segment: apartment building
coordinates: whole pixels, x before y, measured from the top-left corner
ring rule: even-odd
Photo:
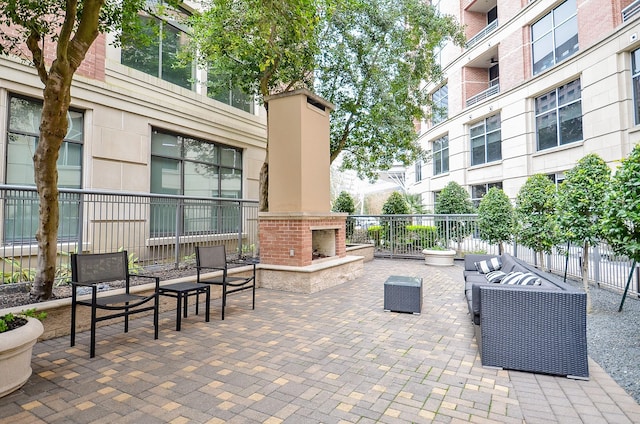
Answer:
[[[559,183],[579,159],[590,153],[599,154],[613,170],[640,139],[640,1],[622,0],[478,0],[447,1],[431,1],[443,13],[454,15],[463,26],[468,40],[465,47],[444,44],[438,54],[444,73],[442,81],[432,82],[426,87],[437,106],[430,121],[422,123],[419,140],[424,150],[430,153],[431,159],[406,170],[411,193],[421,193],[424,204],[432,208],[438,193],[451,180],[467,188],[476,205],[490,187],[500,187],[513,199],[530,174],[543,173]]]
[[[266,137],[266,115],[250,98],[229,87],[228,92],[210,93],[206,80],[215,77],[194,63],[182,67],[175,57],[179,47],[188,37],[188,30],[177,21],[146,16],[157,28],[157,40],[149,45],[124,44],[114,47],[110,34],[99,36],[73,80],[71,106],[68,116],[69,129],[61,149],[58,163],[60,187],[65,188],[239,199],[259,199],[259,172],[265,157]],[[33,68],[17,58],[0,57],[0,156],[0,185],[34,186],[32,155],[38,140],[43,86]],[[7,195],[3,196],[1,245],[33,243],[38,211],[35,201],[26,206]],[[154,228],[151,222],[147,238],[176,228]],[[201,218],[194,231],[215,231]],[[54,46],[45,45],[45,54],[52,55]],[[62,210],[62,214],[78,214],[77,207],[75,211]],[[186,6],[176,14],[190,13]],[[174,218],[168,226],[176,226]]]

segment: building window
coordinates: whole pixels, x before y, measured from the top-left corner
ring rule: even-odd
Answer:
[[[9,120],[7,136],[6,170],[5,181],[11,185],[35,186],[33,156],[39,140],[39,129],[42,110],[42,102],[13,96],[9,100]],[[39,200],[36,192],[10,191],[7,195],[4,207],[4,244],[34,244],[39,217]],[[58,175],[58,186],[62,188],[81,188],[84,127],[84,117],[82,112],[70,109],[67,114],[68,122],[68,130],[61,146],[57,163]],[[59,193],[60,220],[58,230],[58,239],[66,241],[77,239],[79,218],[79,199],[77,194]]]
[[[436,175],[449,172],[449,157],[448,136],[445,136],[439,139],[438,139],[433,142],[432,150],[433,162],[433,174]]]
[[[633,51],[632,54],[632,80],[634,99],[634,106],[635,124],[640,126],[640,49]]]
[[[448,88],[446,84],[436,90],[432,95],[433,108],[432,113],[432,124],[435,125],[447,119],[448,115]]]
[[[477,208],[482,198],[490,189],[494,187],[502,189],[502,182],[492,182],[494,183],[489,183],[471,186],[471,199],[475,207]]]
[[[578,32],[576,0],[568,0],[561,4],[531,26],[533,65],[533,74],[535,75],[568,58],[574,53],[578,51]]]
[[[415,164],[415,182],[418,182],[422,180],[422,168],[423,164],[421,160],[418,160]]]
[[[242,198],[242,153],[239,149],[192,138],[154,130],[152,134],[151,185],[151,193],[182,195],[198,198],[204,198],[186,201],[181,219],[180,228],[176,229],[175,209],[169,205],[165,206],[160,204],[153,205],[151,219],[151,234],[156,237],[177,234],[210,233],[225,233],[237,231],[239,224],[239,205],[222,202],[213,204],[208,198],[217,197],[237,199]]]
[[[224,84],[212,84],[215,80],[226,81],[230,80],[227,78],[223,79],[216,77],[212,72],[208,72],[208,79],[207,96],[214,99],[250,113],[254,113],[254,102],[252,96],[245,94],[241,90],[232,87],[230,83]],[[215,88],[213,87],[223,87],[221,88]]]
[[[471,152],[471,165],[477,165],[491,162],[501,160],[501,125],[500,114],[496,114],[483,120],[483,121],[475,125],[470,128]]]
[[[553,182],[556,187],[557,188],[558,188],[560,184],[564,181],[565,177],[564,173],[556,173],[552,174],[547,174],[547,175],[552,182]]]
[[[582,140],[582,120],[580,79],[577,79],[535,99],[536,128],[537,136],[537,150],[539,151]]]
[[[188,42],[188,35],[186,29],[175,20],[164,20],[151,16],[141,16],[143,35],[124,33],[122,37],[121,60],[122,64],[162,79],[187,89],[194,89],[194,72],[195,66],[191,64],[184,64],[177,58],[179,50]],[[176,12],[180,18],[186,18],[186,13]]]

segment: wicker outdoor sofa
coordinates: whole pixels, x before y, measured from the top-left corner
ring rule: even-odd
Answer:
[[[589,378],[586,333],[586,295],[584,291],[563,282],[553,275],[538,269],[506,253],[500,256],[470,254],[465,256],[465,295],[473,324],[483,366],[565,376],[572,378],[585,379]],[[500,278],[505,284],[487,281],[488,276],[494,279]],[[510,272],[522,272],[527,278],[517,275]],[[513,283],[513,279],[519,279],[525,283]],[[490,272],[499,267],[498,272]]]

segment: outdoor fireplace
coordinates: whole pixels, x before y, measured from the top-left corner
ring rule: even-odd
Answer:
[[[313,292],[341,283],[358,275],[362,268],[362,257],[347,257],[345,224],[347,213],[331,213],[330,188],[329,115],[334,106],[307,90],[297,90],[265,98],[268,105],[269,170],[268,189],[268,212],[259,212],[259,223],[261,278],[263,287],[295,291]]]

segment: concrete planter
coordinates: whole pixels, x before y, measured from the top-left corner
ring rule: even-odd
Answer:
[[[424,249],[422,252],[425,258],[425,264],[433,266],[452,266],[454,263],[455,250],[436,250]]]
[[[44,330],[42,323],[37,318],[27,318],[28,323],[22,327],[9,331],[0,334],[0,373],[0,397],[7,395],[23,386],[32,374],[31,362],[32,356],[32,348]]]

